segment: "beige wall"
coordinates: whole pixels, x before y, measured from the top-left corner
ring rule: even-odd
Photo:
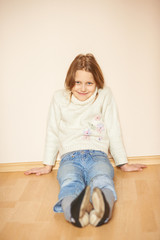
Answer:
[[[160,1],[154,0],[83,0],[80,1],[72,0],[0,0],[0,6],[0,89],[0,161],[4,163],[15,162],[22,162],[41,161],[43,156],[46,122],[49,104],[54,90],[62,88],[66,72],[70,63],[77,54],[91,52],[95,55],[102,68],[107,84],[111,87],[118,105],[125,146],[128,156],[160,155],[160,77],[159,73],[160,47],[160,28],[159,23],[160,17]]]

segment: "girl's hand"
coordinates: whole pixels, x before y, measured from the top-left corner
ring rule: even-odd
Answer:
[[[47,174],[51,172],[52,171],[52,167],[54,166],[45,165],[47,166],[45,166],[41,168],[34,168],[29,170],[23,173],[26,175],[34,174],[38,176],[45,174]]]
[[[144,165],[145,164],[126,164],[120,167],[121,170],[126,172],[137,171],[141,171],[148,166]]]

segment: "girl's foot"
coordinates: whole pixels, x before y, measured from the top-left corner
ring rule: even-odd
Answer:
[[[84,227],[89,224],[89,215],[87,211],[88,210],[88,206],[90,202],[90,186],[87,186],[79,195],[76,199],[75,198],[71,204],[71,223],[76,226],[79,227]]]
[[[105,197],[102,191],[98,188],[94,188],[92,196],[92,200],[93,208],[94,208],[90,213],[90,224],[94,226],[100,226],[105,223],[105,220],[109,217],[110,209],[108,202],[107,202]]]

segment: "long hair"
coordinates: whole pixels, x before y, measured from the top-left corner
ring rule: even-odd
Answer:
[[[93,76],[96,83],[97,88],[103,88],[104,86],[104,79],[102,71],[93,54],[89,54],[83,55],[84,54],[79,54],[73,61],[70,66],[67,73],[65,81],[65,85],[66,89],[71,91],[75,84],[75,75],[77,70],[83,70],[92,73]]]

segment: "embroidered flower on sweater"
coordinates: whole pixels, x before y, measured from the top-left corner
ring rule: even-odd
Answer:
[[[100,136],[98,137],[98,141],[100,141],[104,138],[101,136]]]
[[[101,116],[100,115],[96,115],[95,119],[96,121],[100,121],[101,120]]]
[[[88,123],[90,127],[92,130],[96,130],[96,126],[92,123]]]
[[[98,123],[96,127],[97,127],[97,131],[100,133],[102,133],[104,130],[104,124],[100,122],[101,123]]]
[[[83,135],[84,139],[85,139],[89,140],[91,135],[93,135],[97,137],[99,142],[100,141],[103,139],[103,134],[104,130],[105,130],[103,121],[102,120],[101,115],[96,115],[92,121],[88,122],[89,128],[84,130]]]
[[[83,135],[84,135],[84,139],[90,139],[91,134],[91,130],[89,129],[85,129]]]

